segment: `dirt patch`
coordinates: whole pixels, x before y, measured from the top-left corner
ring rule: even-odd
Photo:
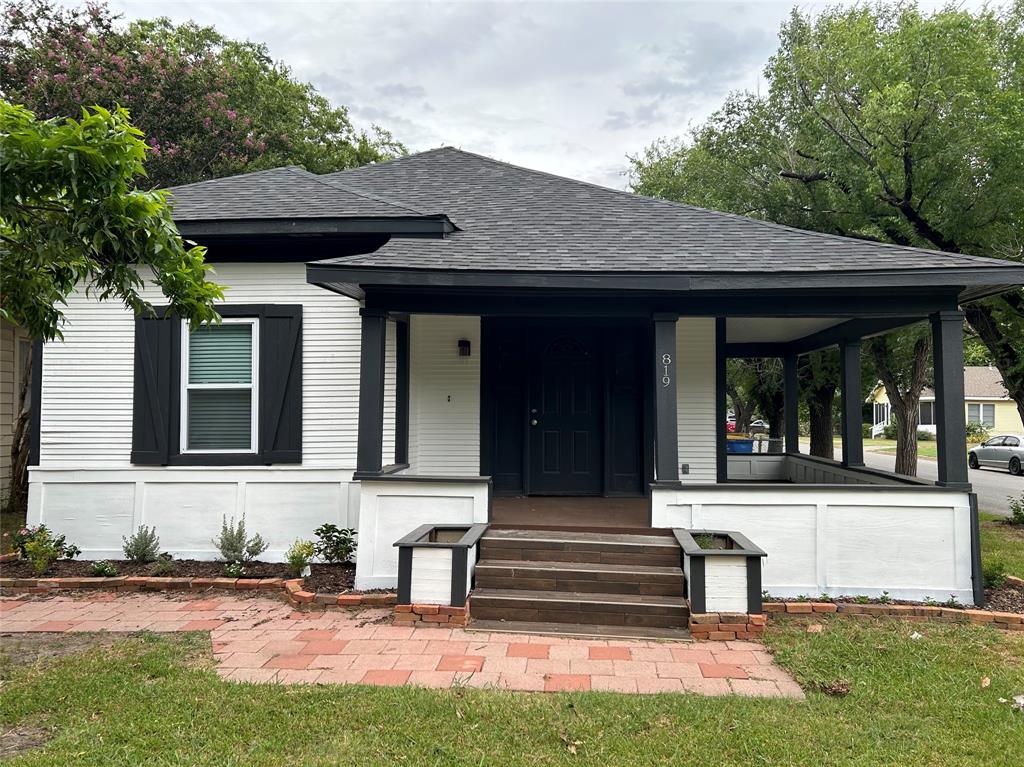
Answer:
[[[27,726],[18,726],[0,733],[0,760],[5,760],[42,746],[53,737],[52,732],[46,728]]]
[[[107,647],[125,639],[125,634],[83,633],[34,633],[0,634],[0,654],[5,666],[24,666],[31,665],[41,660],[50,660],[86,651],[99,646]]]
[[[331,593],[339,593],[353,589],[355,566],[349,563],[341,564],[311,564],[311,576],[305,579],[306,589]],[[183,559],[172,561],[172,570],[160,572],[161,576],[196,578],[224,577],[224,563]],[[94,577],[91,560],[59,560],[51,566],[44,577],[57,578]],[[257,561],[246,566],[246,577],[257,578],[290,578],[294,577],[285,564],[261,562]],[[153,564],[141,564],[126,560],[109,560],[117,569],[118,576],[153,576]],[[27,561],[0,564],[0,575],[7,578],[33,578],[37,577]]]

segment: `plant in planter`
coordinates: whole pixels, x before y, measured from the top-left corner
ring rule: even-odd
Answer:
[[[123,549],[126,559],[141,564],[153,562],[157,559],[159,550],[159,539],[154,528],[142,525],[129,537],[123,537]]]
[[[99,560],[92,563],[90,569],[93,576],[102,577],[116,577],[118,574],[118,568],[113,563],[106,560]]]
[[[258,533],[249,538],[245,524],[245,515],[236,523],[232,517],[230,523],[226,517],[222,517],[222,527],[220,535],[212,541],[220,553],[222,560],[226,563],[225,574],[229,577],[245,577],[245,565],[252,562],[270,546]]]
[[[342,529],[333,524],[325,523],[314,531],[318,541],[314,544],[316,556],[325,562],[333,564],[348,562],[357,548],[355,538],[357,534],[355,530],[350,528]]]
[[[308,540],[295,540],[286,553],[286,558],[289,566],[289,570],[297,577],[306,576],[310,574],[309,566],[311,560],[315,554],[315,546],[313,542]]]

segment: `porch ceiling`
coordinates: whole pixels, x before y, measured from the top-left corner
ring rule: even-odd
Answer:
[[[792,341],[845,322],[844,318],[792,318],[766,317],[764,318],[728,318],[726,325],[727,343],[775,343]]]

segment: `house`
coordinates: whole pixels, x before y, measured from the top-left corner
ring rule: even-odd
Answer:
[[[69,302],[64,341],[44,345],[36,394],[39,405],[30,489],[30,521],[50,524],[93,557],[118,557],[122,537],[141,524],[155,525],[164,547],[180,557],[212,558],[222,516],[242,516],[272,544],[265,556],[281,558],[291,542],[326,521],[358,527],[357,587],[394,587],[398,581],[399,540],[425,525],[489,525],[507,535],[517,530],[546,551],[566,550],[565,535],[581,549],[646,551],[646,542],[670,529],[734,531],[767,553],[761,583],[748,583],[752,603],[763,588],[778,596],[859,594],[981,602],[977,506],[964,454],[962,301],[998,293],[1024,282],[1024,269],[1008,262],[841,238],[628,194],[507,164],[459,150],[443,148],[323,177],[286,167],[172,189],[182,234],[208,246],[217,281],[227,286],[222,325],[193,332],[172,317],[133,317],[121,307],[76,294]],[[937,483],[865,468],[861,427],[861,339],[927,318],[936,343]],[[724,369],[728,356],[775,356],[785,360],[785,454],[726,455]],[[844,455],[841,463],[799,453],[796,370],[799,355],[837,344],[842,353]],[[594,575],[614,570],[615,556],[579,565],[571,598],[518,586],[477,590],[472,604],[533,614],[514,605],[579,605],[581,585],[598,592]],[[584,603],[603,616],[631,601],[652,612],[669,603],[593,593]],[[658,569],[629,565],[626,579],[642,594]],[[557,586],[563,573],[541,553],[531,563]],[[476,551],[461,576],[472,586]]]
[[[964,370],[964,406],[967,423],[981,424],[990,433],[1024,434],[1024,426],[1015,401],[1009,396],[998,370],[991,366],[966,366]],[[879,437],[892,420],[890,404],[883,385],[879,385],[870,394],[867,401],[873,405],[872,437]],[[935,391],[927,386],[922,392],[919,408],[919,430],[936,433],[935,406]]]

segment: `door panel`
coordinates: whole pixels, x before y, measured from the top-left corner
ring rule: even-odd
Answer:
[[[600,402],[602,366],[597,332],[586,328],[572,328],[563,330],[538,330],[534,336],[531,360],[529,459],[528,492],[538,494],[601,494],[603,487],[602,464],[602,416]]]

